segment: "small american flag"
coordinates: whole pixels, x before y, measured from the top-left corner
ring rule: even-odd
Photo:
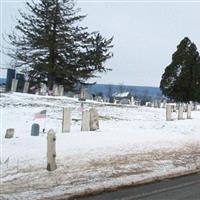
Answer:
[[[34,114],[34,119],[37,119],[46,118],[46,110],[43,110],[39,112]]]

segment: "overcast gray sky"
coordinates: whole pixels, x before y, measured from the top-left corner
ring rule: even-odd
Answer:
[[[100,33],[106,37],[114,36],[114,46],[113,50],[114,56],[111,60],[107,62],[107,66],[112,68],[114,70],[103,75],[101,79],[97,79],[98,83],[118,84],[121,83],[131,85],[154,86],[159,86],[160,79],[165,67],[170,63],[172,54],[175,50],[180,40],[187,36],[196,44],[200,51],[200,1],[149,1],[115,1],[103,0],[95,1],[91,0],[83,1],[79,0],[76,5],[82,9],[82,13],[87,14],[87,17],[82,24],[88,26],[90,31],[100,31]],[[24,9],[24,0],[0,0],[1,4],[1,31],[4,33],[10,31],[15,24],[14,18],[17,16],[17,9]],[[2,56],[1,64],[8,64],[8,58]]]

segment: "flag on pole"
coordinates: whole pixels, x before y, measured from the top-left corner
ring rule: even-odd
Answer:
[[[46,110],[43,110],[39,112],[34,114],[34,119],[39,119],[46,118]]]

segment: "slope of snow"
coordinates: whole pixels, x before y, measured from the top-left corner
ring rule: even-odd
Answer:
[[[69,196],[77,192],[127,183],[158,175],[195,168],[200,165],[200,112],[192,112],[192,120],[177,120],[177,114],[173,113],[173,121],[165,122],[165,109],[141,107],[123,107],[111,106],[93,102],[85,102],[84,109],[88,109],[94,106],[98,110],[100,117],[100,130],[93,132],[81,132],[80,127],[81,119],[80,104],[77,99],[62,97],[45,97],[27,94],[14,93],[12,94],[2,94],[0,99],[1,103],[1,181],[0,198],[7,199],[38,199],[68,193]],[[42,131],[43,127],[47,130],[52,129],[56,130],[56,137],[57,161],[58,169],[53,172],[46,171],[46,133],[42,133],[37,138],[30,135],[32,123],[39,123]],[[70,133],[61,133],[62,115],[62,107],[70,107],[72,111],[72,128]],[[43,119],[33,120],[33,114],[45,109],[47,110],[47,120]],[[4,139],[6,128],[15,128],[15,137],[12,139]]]

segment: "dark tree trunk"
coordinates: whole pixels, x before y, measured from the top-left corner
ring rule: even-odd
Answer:
[[[48,77],[48,86],[49,90],[52,90],[53,88],[54,83],[55,85],[55,78],[53,74],[49,74]]]

